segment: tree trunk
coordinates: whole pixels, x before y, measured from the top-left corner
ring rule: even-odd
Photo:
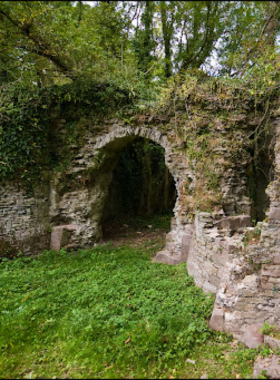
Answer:
[[[146,178],[147,194],[146,209],[147,215],[151,215],[152,213],[152,208],[151,204],[153,192],[152,174],[151,163],[151,156],[149,152],[148,151],[146,152],[145,153]]]
[[[171,30],[173,26],[168,24],[167,15],[166,2],[161,0],[160,5],[161,21],[164,41],[165,57],[165,75],[168,79],[172,74],[171,49],[171,38],[172,30]]]

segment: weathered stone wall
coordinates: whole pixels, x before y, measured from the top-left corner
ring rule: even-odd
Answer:
[[[232,246],[232,253],[227,260],[224,267],[224,272],[219,285],[216,290],[216,300],[211,323],[212,327],[219,330],[230,332],[243,339],[243,334],[248,328],[248,326],[262,324],[266,322],[280,326],[280,282],[279,278],[280,274],[280,211],[279,175],[280,173],[280,118],[276,118],[271,122],[271,127],[275,136],[275,155],[274,168],[275,174],[274,181],[271,182],[266,192],[270,199],[270,207],[267,211],[267,217],[263,223],[258,223],[257,228],[261,228],[261,232],[260,239],[256,238],[246,245],[242,241],[243,234],[239,236],[239,242]],[[252,233],[253,228],[243,228],[243,233]],[[230,238],[232,244],[234,239]]]
[[[7,184],[0,189],[1,238],[20,250],[27,252],[47,248],[59,249],[63,247],[82,247],[91,246],[102,238],[101,222],[109,187],[118,158],[125,146],[138,136],[152,140],[164,147],[166,164],[175,181],[177,196],[170,232],[167,236],[165,249],[157,254],[155,260],[172,264],[187,262],[187,269],[194,278],[196,283],[206,291],[216,293],[216,301],[211,323],[212,328],[231,332],[240,336],[247,326],[257,322],[269,321],[275,323],[280,323],[280,300],[279,296],[280,254],[279,245],[280,237],[280,123],[277,117],[273,122],[273,133],[276,140],[274,170],[275,176],[267,191],[270,201],[270,209],[262,226],[260,241],[244,246],[244,232],[252,232],[252,222],[251,218],[252,202],[248,194],[248,168],[251,159],[249,153],[237,158],[232,158],[232,152],[221,146],[213,143],[214,168],[219,184],[220,197],[218,203],[208,212],[199,210],[193,195],[198,179],[198,160],[189,158],[174,130],[161,122],[145,121],[136,125],[127,125],[119,119],[104,120],[97,128],[88,128],[83,134],[83,144],[71,143],[72,158],[67,168],[50,174],[50,180],[46,186],[34,190],[33,195],[28,195],[25,190],[16,188]],[[231,133],[231,139],[235,139],[240,145],[249,132],[244,128]],[[220,124],[217,128],[226,140],[227,134]]]
[[[18,188],[16,185],[6,184],[0,188],[0,197],[1,201],[0,206],[0,256],[14,252],[22,251],[26,253],[33,253],[49,248],[50,235],[48,186],[41,186],[34,190],[33,194],[29,194],[26,190]]]
[[[50,197],[50,213],[51,221],[54,226],[72,225],[72,232],[68,242],[70,246],[82,246],[91,245],[101,238],[100,224],[114,170],[119,156],[126,145],[138,136],[150,139],[165,148],[165,162],[175,181],[177,192],[177,199],[174,211],[174,220],[171,231],[168,236],[166,250],[160,254],[161,260],[173,263],[182,262],[182,237],[189,227],[190,219],[188,210],[189,206],[185,200],[187,196],[186,191],[187,178],[194,180],[194,173],[190,170],[187,157],[180,153],[175,139],[170,138],[167,132],[159,128],[142,126],[136,127],[126,126],[119,120],[108,120],[102,129],[102,134],[96,134],[88,132],[84,138],[85,144],[78,149],[70,165],[64,174],[58,173],[51,184]]]

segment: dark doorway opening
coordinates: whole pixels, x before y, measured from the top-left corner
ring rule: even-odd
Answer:
[[[114,240],[118,237],[125,237],[132,238],[154,233],[165,235],[170,229],[170,220],[173,215],[173,210],[176,199],[176,189],[174,180],[165,164],[165,152],[163,147],[150,140],[141,137],[137,137],[125,147],[118,159],[109,188],[107,198],[105,202],[101,223],[103,236],[104,241]]]
[[[259,139],[257,148],[258,152],[257,156],[252,149],[252,161],[247,170],[248,180],[248,194],[252,200],[251,209],[251,218],[254,223],[261,222],[265,219],[267,210],[269,209],[269,199],[266,193],[267,186],[274,180],[274,152],[275,142],[272,134],[267,134],[267,135]]]

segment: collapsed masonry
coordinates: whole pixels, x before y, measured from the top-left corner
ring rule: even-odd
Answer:
[[[51,248],[58,250],[63,247],[82,247],[91,246],[101,239],[101,219],[109,187],[118,158],[125,146],[139,136],[160,144],[165,150],[165,162],[176,184],[177,196],[170,232],[167,236],[165,250],[156,254],[155,261],[171,264],[186,262],[189,274],[193,276],[197,285],[205,290],[217,294],[211,322],[213,328],[240,336],[250,324],[267,322],[280,325],[280,134],[280,118],[275,117],[270,120],[270,134],[263,155],[260,170],[252,173],[250,153],[235,157],[223,142],[228,138],[228,130],[217,120],[213,128],[218,134],[208,136],[208,142],[214,157],[212,164],[213,171],[219,183],[219,198],[212,210],[202,210],[197,206],[196,193],[198,186],[198,158],[188,156],[181,139],[175,134],[172,120],[167,124],[159,120],[147,119],[129,126],[119,119],[108,119],[98,128],[88,128],[84,131],[82,145],[70,143],[71,161],[67,167],[59,171],[50,171],[44,174],[45,180],[35,187],[32,193],[9,182],[0,188],[0,250],[15,249],[28,253]],[[231,132],[231,138],[242,145],[254,127],[254,120],[242,118],[239,128]],[[65,120],[57,118],[56,137],[63,136]],[[254,187],[250,183],[253,177]],[[250,195],[254,189],[254,198]]]

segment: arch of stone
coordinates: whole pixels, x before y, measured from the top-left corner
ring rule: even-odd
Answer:
[[[280,325],[280,201],[279,193],[280,185],[280,118],[276,119],[272,122],[275,143],[274,178],[266,190],[270,201],[270,207],[262,224],[260,239],[256,243],[245,246],[243,235],[254,230],[250,213],[251,202],[246,193],[246,185],[237,187],[236,183],[247,183],[245,166],[237,173],[230,171],[224,173],[222,192],[223,201],[226,206],[211,212],[200,212],[191,207],[195,201],[191,195],[196,180],[195,165],[190,165],[187,156],[178,148],[179,144],[174,133],[154,126],[127,126],[115,119],[109,120],[99,132],[94,134],[88,131],[85,137],[83,146],[79,148],[66,171],[52,174],[50,181],[31,196],[23,189],[17,189],[11,184],[6,184],[0,190],[1,205],[0,210],[0,238],[13,244],[24,252],[51,248],[57,250],[63,247],[82,247],[91,246],[101,238],[100,222],[109,186],[119,154],[129,142],[139,136],[153,141],[165,148],[165,163],[174,179],[177,191],[177,196],[171,230],[167,237],[165,250],[157,254],[155,260],[171,264],[186,262],[189,274],[193,276],[197,285],[205,290],[216,294],[215,304],[210,324],[213,329],[230,332],[241,338],[249,327],[259,326],[266,321],[272,324]]]
[[[113,173],[119,156],[125,147],[137,137],[142,137],[150,140],[162,146],[165,151],[165,163],[175,182],[177,195],[171,229],[167,237],[165,250],[157,254],[156,261],[174,264],[186,261],[193,232],[193,222],[188,216],[188,210],[185,200],[187,178],[194,178],[194,174],[190,171],[187,158],[176,150],[174,145],[158,129],[142,127],[135,128],[129,127],[119,127],[115,125],[112,130],[94,138],[89,138],[88,143],[84,146],[76,157],[67,173],[69,184],[74,173],[75,180],[82,179],[86,185],[78,191],[62,193],[60,188],[62,180],[58,175],[54,181],[51,189],[50,206],[52,222],[59,221],[59,226],[53,228],[51,247],[56,249],[60,248],[63,237],[63,230],[71,232],[69,236],[69,244],[84,246],[92,244],[99,240],[101,236],[101,219]]]

